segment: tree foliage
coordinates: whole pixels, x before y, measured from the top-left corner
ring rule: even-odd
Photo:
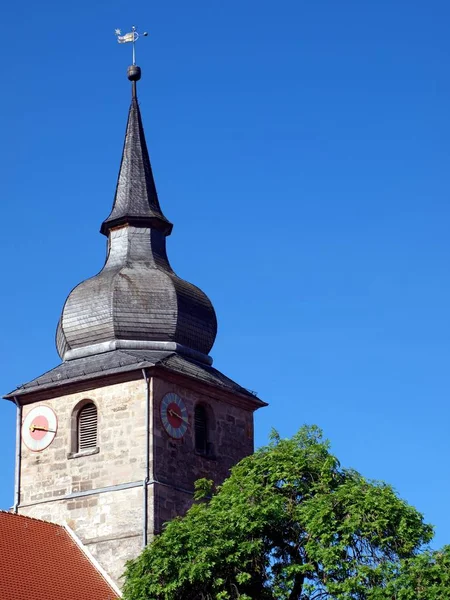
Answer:
[[[212,496],[212,484],[204,479],[197,482],[196,502],[186,515],[167,524],[163,533],[144,550],[140,557],[127,565],[124,593],[125,600],[320,600],[433,600],[447,596],[420,596],[420,590],[434,580],[443,564],[448,571],[450,560],[448,549],[441,555],[426,553],[418,556],[419,549],[432,538],[432,528],[424,522],[421,514],[401,499],[389,485],[364,479],[357,471],[342,468],[317,427],[303,427],[292,439],[282,439],[274,432],[270,444],[243,460],[233,468],[230,476]],[[428,574],[425,581],[421,575],[425,570]]]
[[[403,560],[400,565],[390,565],[390,570],[386,575],[384,587],[375,591],[371,600],[450,600],[450,546],[446,546],[438,551],[427,550],[409,559]]]

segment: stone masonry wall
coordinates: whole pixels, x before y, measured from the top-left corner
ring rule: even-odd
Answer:
[[[142,482],[145,477],[146,441],[146,383],[141,379],[103,387],[83,393],[71,394],[24,406],[23,419],[34,406],[43,405],[51,407],[58,417],[57,435],[50,446],[41,452],[32,452],[22,443],[22,456],[20,480],[21,491],[19,513],[59,523],[67,522],[113,579],[117,581],[127,560],[138,555],[142,548],[143,506]],[[98,453],[70,458],[72,433],[72,413],[77,404],[87,399],[94,401],[98,411]],[[69,498],[65,498],[69,495],[107,487],[135,483],[135,487]],[[153,514],[152,488],[149,488],[149,517]]]
[[[161,484],[155,483],[155,532],[161,531],[162,525],[177,515],[184,514],[191,504],[195,481],[200,478],[213,479],[219,485],[229,474],[230,468],[244,457],[252,453],[254,449],[253,430],[253,413],[248,409],[232,405],[225,401],[155,377],[153,383],[154,433],[154,444],[153,451],[155,480]],[[186,434],[179,440],[171,438],[164,429],[161,419],[160,408],[163,397],[167,392],[175,392],[184,400],[188,412],[189,424]],[[202,403],[207,409],[210,432],[209,438],[213,448],[210,456],[204,456],[196,452],[193,420],[195,407],[198,403]]]
[[[146,382],[139,379],[66,395],[24,406],[23,419],[34,406],[43,405],[51,407],[58,417],[58,432],[51,445],[40,453],[31,452],[22,442],[21,485],[19,513],[70,526],[113,579],[119,584],[126,561],[137,556],[142,551],[143,525],[143,484],[146,474]],[[230,403],[228,397],[217,392],[210,396],[186,386],[153,377],[151,384],[152,425],[153,435],[149,448],[150,464],[148,495],[148,539],[161,530],[164,523],[187,510],[191,504],[195,480],[205,477],[219,484],[228,476],[230,468],[243,457],[253,452],[253,414],[250,409]],[[72,457],[73,411],[84,400],[94,401],[98,411],[98,452]],[[162,399],[167,392],[176,392],[184,401],[188,410],[189,426],[181,441],[171,438],[163,428],[160,410]],[[195,452],[194,411],[199,402],[207,408],[211,452],[206,456]],[[119,485],[118,489],[104,489]]]

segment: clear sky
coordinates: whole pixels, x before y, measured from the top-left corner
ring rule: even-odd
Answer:
[[[389,481],[436,526],[435,546],[450,542],[450,433],[450,273],[449,269],[450,49],[448,0],[238,0],[93,1],[7,2],[2,9],[1,59],[3,89],[0,97],[2,184],[0,389],[4,393],[59,364],[53,337],[62,306],[71,287],[102,268],[106,240],[97,232],[112,204],[129,102],[129,85],[125,75],[131,48],[117,45],[113,29],[128,30],[134,23],[151,34],[138,45],[138,61],[144,72],[138,93],[163,212],[176,225],[168,244],[169,258],[178,274],[203,288],[214,302],[220,329],[213,353],[215,366],[271,404],[256,415],[256,443],[265,443],[272,426],[288,437],[303,423],[321,425],[341,462],[370,477]],[[0,402],[0,508],[13,504],[15,406]]]

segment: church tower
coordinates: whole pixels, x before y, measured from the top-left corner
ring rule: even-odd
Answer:
[[[108,573],[118,583],[126,561],[137,556],[167,520],[184,513],[192,502],[194,481],[205,476],[220,484],[236,462],[253,451],[253,412],[266,404],[212,367],[210,352],[216,336],[217,323],[212,303],[203,291],[174,274],[166,255],[166,239],[173,226],[163,214],[157,194],[145,138],[136,88],[142,72],[136,65],[128,69],[132,93],[119,176],[112,211],[101,226],[101,233],[107,237],[107,258],[100,273],[76,286],[66,299],[57,328],[56,343],[62,364],[5,396],[16,403],[18,411],[15,512],[60,524],[67,523]]]

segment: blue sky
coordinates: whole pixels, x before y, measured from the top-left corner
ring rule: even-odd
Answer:
[[[215,366],[271,403],[256,415],[256,443],[264,443],[272,426],[288,437],[304,422],[321,425],[342,463],[370,477],[389,481],[436,526],[435,546],[450,542],[450,469],[449,464],[450,322],[449,221],[450,95],[448,26],[450,5],[445,1],[260,0],[136,2],[115,1],[65,3],[24,1],[3,6],[3,29],[0,41],[4,84],[0,104],[2,119],[2,221],[3,291],[1,295],[0,388],[5,393],[58,364],[53,335],[63,302],[73,286],[102,268],[106,242],[97,230],[111,208],[131,91],[125,76],[130,47],[117,45],[113,30],[135,24],[151,33],[138,47],[138,61],[144,72],[138,93],[162,208],[175,227],[168,244],[169,259],[178,274],[206,290],[218,313],[219,333],[213,352]],[[0,405],[0,508],[12,505],[15,425],[14,407],[4,400]]]

